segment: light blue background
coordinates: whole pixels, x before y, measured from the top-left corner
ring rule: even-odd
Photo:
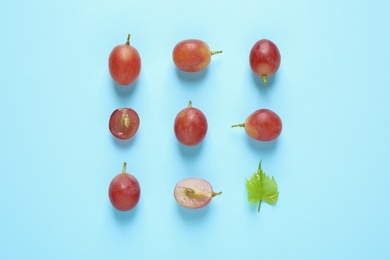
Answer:
[[[47,1],[8,0],[0,2],[0,134],[0,259],[387,259],[390,255],[390,173],[388,165],[390,152],[390,76],[389,2],[385,1],[221,1],[200,0],[196,1]],[[108,70],[108,55],[113,47],[126,41],[127,33],[131,33],[131,44],[138,49],[142,60],[142,70],[137,83],[122,89],[112,83]],[[189,37],[206,41],[212,50],[223,50],[223,54],[215,55],[206,71],[193,75],[178,72],[172,61],[171,52],[176,43]],[[173,133],[173,118],[190,101],[207,115],[210,128],[201,146],[187,148],[179,145]],[[230,129],[231,124],[242,123],[249,114],[258,108],[269,108],[278,113],[284,122],[283,132],[276,142],[263,144],[250,140],[242,129]],[[112,209],[107,193],[109,182],[121,169],[124,161],[128,162],[128,170],[138,178],[142,191],[140,202],[134,211],[123,214]],[[173,188],[178,181],[188,177],[204,178],[223,194],[215,198],[208,207],[194,211],[179,208],[173,197]],[[250,70],[248,59],[250,50],[256,40],[267,38],[277,43],[282,56],[281,67],[268,86],[263,86]],[[261,158],[266,173],[274,176],[279,185],[280,196],[276,205],[263,204],[259,215],[255,205],[247,203],[245,181],[256,169]],[[115,108],[130,106],[139,113],[141,124],[136,136],[130,142],[119,142],[112,137],[108,129],[108,118]]]

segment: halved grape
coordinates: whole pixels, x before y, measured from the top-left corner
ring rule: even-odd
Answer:
[[[214,192],[210,183],[205,180],[198,178],[188,178],[182,180],[176,184],[174,191],[174,196],[177,202],[183,207],[191,209],[195,209],[203,207],[209,204],[212,198],[216,196],[221,194],[223,192]]]
[[[121,109],[116,109],[111,115],[109,122],[109,129],[112,134],[116,137],[120,139],[125,140],[130,138],[134,136],[138,129],[140,122],[139,116],[138,115],[135,110],[134,110],[130,108],[119,108]]]

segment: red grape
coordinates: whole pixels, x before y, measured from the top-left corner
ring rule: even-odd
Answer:
[[[126,43],[114,47],[110,54],[109,59],[109,69],[111,76],[116,83],[123,86],[128,85],[134,82],[138,77],[140,73],[141,67],[141,61],[140,56],[136,48],[130,45],[130,35],[129,33]]]
[[[245,123],[233,125],[232,127],[245,127],[245,130],[248,135],[253,138],[260,141],[271,141],[277,138],[280,134],[282,130],[282,122],[279,116],[274,112],[268,109],[261,109],[257,110],[247,117]]]
[[[180,42],[174,47],[172,57],[173,55],[173,60],[176,66],[181,70],[188,72],[197,72],[202,70],[207,67],[211,60],[211,56],[218,53],[222,53],[222,51],[210,51],[209,46],[204,42],[200,40],[192,39],[188,39],[190,40],[185,40]]]
[[[193,146],[199,144],[203,140],[206,135],[208,127],[207,120],[203,112],[196,108],[191,107],[193,102],[189,101],[188,107],[180,111],[177,115],[174,122],[174,131],[177,138],[179,142],[185,145],[189,146]]]
[[[216,196],[221,194],[222,192],[217,193],[213,192],[212,187],[210,183],[202,179],[196,178],[188,178],[183,180],[182,180],[176,184],[174,191],[174,196],[177,202],[182,206],[186,208],[195,209],[203,207],[209,204],[212,198]]]
[[[137,205],[140,198],[140,186],[138,180],[132,175],[126,172],[126,161],[123,167],[122,173],[120,173],[113,178],[109,186],[109,198],[113,206],[118,210],[123,211],[127,211],[133,209]]]
[[[121,109],[116,109],[111,115],[109,122],[109,129],[114,136],[120,139],[125,140],[130,138],[134,136],[137,131],[139,127],[140,121],[138,114],[133,109],[129,108],[119,108]]]
[[[251,68],[256,75],[263,78],[264,85],[267,83],[267,77],[271,76],[275,74],[279,67],[281,62],[281,58],[280,53],[276,45],[270,40],[263,39],[256,42],[252,48],[250,54],[250,64]]]

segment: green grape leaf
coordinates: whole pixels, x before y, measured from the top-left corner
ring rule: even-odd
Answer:
[[[253,203],[259,203],[258,210],[260,212],[260,207],[263,200],[270,204],[274,204],[277,202],[279,194],[278,190],[278,186],[273,176],[271,177],[267,175],[262,169],[261,165],[262,161],[260,161],[259,166],[257,170],[250,178],[251,179],[246,179],[246,188],[248,192],[248,202]]]

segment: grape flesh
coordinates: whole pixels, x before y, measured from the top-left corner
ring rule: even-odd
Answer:
[[[113,206],[118,210],[123,211],[127,211],[133,209],[137,205],[140,198],[140,186],[138,180],[132,175],[126,172],[126,163],[124,163],[123,169],[122,173],[115,176],[112,180],[109,186],[109,190],[108,192],[110,201]]]
[[[277,71],[279,67],[281,62],[281,58],[279,50],[275,44],[271,41],[266,39],[258,40],[254,45],[251,50],[249,59],[251,68],[254,73],[258,76],[263,78],[264,85],[267,83],[267,77],[274,75]]]
[[[194,146],[200,143],[205,137],[207,132],[208,126],[207,120],[203,112],[196,108],[192,107],[192,103],[190,100],[188,107],[180,111],[177,115],[174,122],[174,131],[178,141],[184,145],[190,146]]]
[[[109,71],[111,76],[116,83],[122,86],[128,85],[136,81],[140,73],[141,67],[141,61],[140,56],[136,48],[130,45],[130,35],[128,35],[127,43],[114,47],[109,56]]]
[[[140,121],[139,117],[135,110],[128,108],[121,108],[115,110],[111,115],[109,121],[109,129],[112,134],[118,139],[125,140],[129,139],[134,136],[137,131],[139,127]]]
[[[215,193],[212,188],[211,184],[203,179],[195,178],[188,178],[182,180],[176,184],[174,191],[174,196],[176,201],[182,206],[186,208],[193,209],[201,208],[209,204],[212,198],[222,193],[222,192]]]
[[[280,134],[282,130],[282,122],[279,116],[274,112],[268,109],[261,109],[257,110],[247,117],[244,124],[239,124],[231,126],[233,127],[240,126],[245,128],[246,133],[251,137],[256,140],[261,141],[271,141],[276,139]]]
[[[206,68],[209,64],[211,60],[211,56],[218,53],[220,53],[223,51],[211,51],[208,45],[204,42],[200,40],[194,39],[185,40],[180,42],[174,47],[172,55],[173,60],[176,66],[181,70],[188,72],[197,72],[202,70]]]

